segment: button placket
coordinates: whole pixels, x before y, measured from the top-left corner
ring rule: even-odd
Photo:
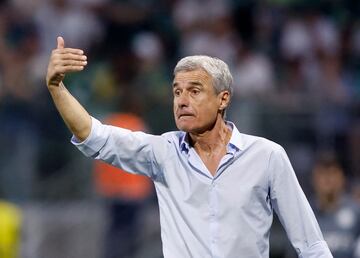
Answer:
[[[218,206],[218,198],[217,187],[217,183],[213,180],[209,188],[209,211],[210,219],[209,217],[210,229],[210,244],[212,253],[215,258],[218,252],[218,248],[217,243],[219,225],[217,220]]]

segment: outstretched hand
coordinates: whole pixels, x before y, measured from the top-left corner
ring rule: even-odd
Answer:
[[[73,72],[82,71],[87,63],[87,58],[84,54],[83,50],[79,49],[69,48],[65,48],[65,43],[63,37],[57,37],[57,48],[52,51],[48,66],[47,72],[46,81],[48,87],[53,86],[59,86],[64,78],[66,73]]]

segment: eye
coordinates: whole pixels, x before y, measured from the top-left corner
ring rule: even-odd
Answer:
[[[200,90],[195,88],[191,90],[191,93],[194,95],[198,95],[200,92]]]
[[[177,97],[180,96],[181,93],[179,89],[174,89],[173,91],[173,95]]]

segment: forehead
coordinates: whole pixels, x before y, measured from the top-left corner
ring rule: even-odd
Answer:
[[[196,82],[204,84],[213,82],[212,81],[212,78],[205,70],[201,69],[195,69],[197,70],[184,71],[180,71],[175,74],[173,82],[173,85],[180,83],[187,83]]]

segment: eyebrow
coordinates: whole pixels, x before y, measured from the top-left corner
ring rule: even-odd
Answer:
[[[203,83],[202,83],[198,81],[191,81],[190,84],[194,86],[199,86],[203,87]]]
[[[205,87],[202,85],[204,84],[198,81],[191,81],[188,83],[192,86],[196,86]],[[175,81],[172,85],[174,86],[172,87],[175,87],[179,84],[176,82]]]

